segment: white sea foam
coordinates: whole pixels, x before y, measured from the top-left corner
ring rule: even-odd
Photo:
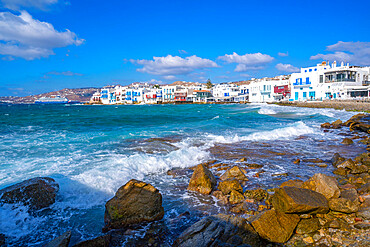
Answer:
[[[272,115],[277,113],[273,110],[274,109],[269,108],[260,108],[258,112],[259,114],[268,115]]]

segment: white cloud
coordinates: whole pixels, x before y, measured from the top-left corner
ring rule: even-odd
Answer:
[[[263,69],[265,65],[273,60],[274,58],[266,54],[258,53],[239,55],[238,54],[234,52],[233,54],[226,54],[223,56],[218,57],[218,59],[222,60],[228,63],[238,63],[235,70],[237,72],[242,72],[250,70],[256,70]]]
[[[13,10],[17,10],[30,7],[44,10],[49,6],[58,2],[58,0],[1,0],[2,5],[6,8]]]
[[[370,65],[370,42],[344,42],[340,41],[335,44],[327,46],[327,51],[330,51],[334,53],[323,54],[319,54],[310,57],[311,60],[315,60],[319,59],[333,61],[335,60],[339,62],[349,62],[353,63],[357,65]]]
[[[46,73],[49,75],[64,76],[83,76],[83,74],[79,73],[77,73],[70,71],[56,72],[58,71],[53,71]]]
[[[291,72],[299,72],[300,70],[299,68],[292,66],[294,65],[288,64],[284,64],[280,63],[276,65],[276,68],[280,71],[293,73]]]
[[[175,75],[183,75],[188,74],[198,69],[203,69],[208,68],[217,67],[217,64],[211,60],[198,57],[194,55],[184,58],[176,56],[169,55],[165,57],[153,57],[153,60],[137,60],[131,59],[130,62],[138,64],[144,66],[136,70],[140,72],[164,76],[168,79],[173,79]]]
[[[285,57],[289,56],[289,53],[288,52],[284,53],[282,52],[280,52],[279,51],[278,56]]]
[[[54,48],[63,47],[71,45],[81,45],[84,41],[83,39],[79,39],[76,34],[68,30],[60,32],[54,29],[52,24],[33,19],[32,16],[23,10],[19,16],[13,14],[9,12],[0,12],[0,54],[24,58],[24,59],[31,60],[43,57],[47,57],[54,54],[53,50]]]

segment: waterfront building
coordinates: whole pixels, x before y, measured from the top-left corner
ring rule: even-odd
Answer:
[[[288,87],[284,87],[289,85],[289,80],[287,76],[276,76],[278,77],[270,78],[256,79],[252,80],[250,84],[249,85],[249,101],[254,103],[258,103],[273,102],[278,101],[284,98],[284,96],[280,89],[283,87],[288,91]]]
[[[207,90],[194,90],[193,93],[193,102],[203,102],[205,103],[211,101],[215,100],[213,99],[211,91]]]
[[[316,100],[335,99],[348,99],[359,96],[365,97],[369,96],[367,92],[367,83],[369,79],[369,75],[370,67],[362,67],[346,65],[342,62],[339,67],[335,61],[330,65],[326,61],[313,67],[301,68],[300,73],[293,73],[290,78],[291,90],[291,100],[298,101]],[[355,93],[355,91],[360,92],[364,93]]]
[[[241,94],[240,89],[237,85],[229,83],[223,83],[215,85],[212,89],[212,93],[215,101],[218,102],[235,102],[235,98],[236,98]]]

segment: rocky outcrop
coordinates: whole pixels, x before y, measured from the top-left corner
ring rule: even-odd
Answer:
[[[214,246],[265,246],[266,243],[263,242],[255,231],[245,219],[229,215],[221,214],[207,217],[197,222],[182,233],[174,243],[173,246],[177,247]]]
[[[358,201],[353,201],[349,199],[343,198],[337,198],[329,200],[329,208],[333,211],[341,212],[346,213],[354,213],[358,211],[359,209],[359,205]]]
[[[296,180],[289,180],[284,182],[279,186],[281,187],[286,187],[284,186],[293,187],[301,188],[303,184],[303,181],[298,179],[294,179]]]
[[[248,181],[248,179],[245,174],[243,170],[237,166],[234,166],[226,171],[220,178],[221,178],[221,180],[233,179],[234,178],[238,180]]]
[[[286,213],[307,213],[311,214],[322,213],[327,213],[329,209],[327,199],[321,194],[317,192],[310,190],[301,188],[291,187],[286,186],[286,187],[276,189],[272,201],[273,207],[278,211]]]
[[[187,189],[190,191],[195,191],[204,194],[210,194],[215,186],[216,186],[217,182],[215,178],[211,172],[202,164],[199,164],[195,169],[191,178]]]
[[[238,191],[238,192],[242,193],[243,191],[243,190],[238,180],[234,179],[231,179],[227,180],[219,182],[218,189],[225,195],[230,194],[232,190]]]
[[[338,119],[339,120],[334,121],[333,123],[329,123],[327,122],[323,124],[321,124],[321,128],[333,129],[337,129],[341,128],[343,123],[342,122],[342,121]]]
[[[272,242],[280,243],[284,243],[289,240],[300,219],[298,215],[292,214],[287,214],[274,210],[270,210],[259,214],[251,219],[251,223],[254,228],[261,237],[268,240]]]
[[[68,231],[66,232],[60,236],[54,239],[50,242],[44,245],[43,247],[68,247],[70,241],[71,235],[71,231]]]
[[[259,189],[250,190],[246,190],[244,193],[244,196],[249,199],[253,199],[258,201],[262,201],[266,199],[267,199],[268,195],[267,191],[263,189],[259,188]]]
[[[106,224],[104,230],[122,228],[132,224],[136,224],[144,222],[149,222],[162,219],[164,215],[164,210],[162,206],[162,196],[156,188],[149,184],[138,180],[132,179],[123,186],[119,188],[114,197],[107,202],[105,206],[105,213],[104,220]]]
[[[47,177],[36,177],[11,186],[5,188],[0,191],[0,203],[21,203],[25,205],[28,205],[31,210],[38,210],[49,206],[55,202],[56,195],[59,189],[59,185],[55,181],[54,179]]]
[[[335,178],[326,175],[321,173],[314,174],[310,179],[303,183],[302,188],[309,189],[315,191],[324,195],[328,200],[334,198],[338,198],[340,195],[340,191],[338,187],[338,184]]]

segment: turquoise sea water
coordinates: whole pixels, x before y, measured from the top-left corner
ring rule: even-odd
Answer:
[[[185,168],[216,158],[210,150],[216,145],[234,145],[238,147],[256,147],[261,144],[271,149],[296,153],[303,157],[329,159],[334,152],[342,147],[337,143],[343,136],[336,130],[326,133],[319,128],[321,123],[340,119],[344,121],[351,117],[354,113],[329,109],[316,109],[285,107],[261,104],[242,105],[238,104],[227,105],[155,105],[99,106],[65,105],[0,105],[0,189],[33,177],[44,176],[52,177],[59,183],[60,187],[56,203],[50,208],[30,215],[26,208],[21,206],[4,205],[0,206],[0,233],[5,233],[11,246],[24,245],[39,246],[68,230],[72,230],[72,244],[100,235],[103,226],[104,206],[106,201],[114,195],[115,191],[129,180],[134,178],[150,182],[161,191],[166,214],[164,220],[169,227],[174,238],[179,233],[176,228],[186,227],[196,219],[203,217],[201,212],[205,199],[209,214],[224,211],[212,197],[199,197],[193,193],[186,192],[186,186],[189,180],[188,176],[173,177],[166,175],[167,170],[178,167]],[[293,165],[291,160],[274,154],[274,157],[246,157],[254,163],[263,163],[267,175],[257,180],[250,174],[250,185],[258,183],[267,187],[275,183],[270,174],[288,172],[298,176],[309,176],[323,168],[304,168]],[[185,211],[189,211],[192,218],[179,224],[171,224],[172,220]],[[325,146],[318,144],[317,140],[325,140]],[[166,142],[148,138],[166,138]],[[351,150],[341,150],[351,156]]]

